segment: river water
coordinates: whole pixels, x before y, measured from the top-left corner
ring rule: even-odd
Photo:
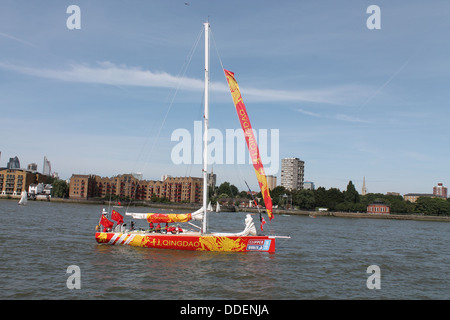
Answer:
[[[103,206],[29,201],[27,206],[18,206],[16,201],[0,200],[0,251],[1,255],[0,274],[0,299],[71,299],[196,300],[223,300],[374,299],[450,299],[449,248],[450,223],[442,222],[404,221],[373,219],[361,219],[278,215],[264,227],[266,231],[276,230],[278,235],[290,235],[290,240],[277,240],[276,253],[226,253],[177,251],[103,245],[97,244],[94,238],[94,229]],[[210,228],[216,231],[242,231],[245,213],[211,213]],[[67,273],[67,267],[78,266],[80,289],[69,289],[67,283],[73,272]],[[379,273],[367,272],[368,266],[378,266]],[[133,208],[133,212],[152,212],[147,208]],[[378,280],[371,279],[378,274]]]

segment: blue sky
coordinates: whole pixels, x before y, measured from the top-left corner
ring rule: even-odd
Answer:
[[[170,140],[173,131],[182,127],[193,133],[194,121],[202,119],[203,38],[194,46],[205,22],[209,17],[214,41],[211,47],[211,126],[222,131],[240,128],[220,65],[235,72],[254,129],[279,129],[279,157],[298,157],[305,161],[305,179],[319,186],[345,189],[349,179],[361,190],[363,176],[369,192],[431,193],[436,183],[450,184],[448,126],[450,122],[449,107],[450,42],[448,37],[450,4],[446,1],[308,1],[52,1],[39,2],[2,0],[0,14],[0,166],[5,166],[10,157],[18,156],[23,167],[35,161],[40,171],[45,155],[62,178],[70,178],[73,172],[106,176],[141,171],[146,179],[159,179],[162,174],[201,176],[200,165],[175,165],[171,160],[171,150],[178,143]],[[230,181],[245,190],[244,178],[255,190],[257,185],[252,166],[248,165],[213,165],[219,182]],[[377,4],[381,10],[381,30],[369,30],[366,25],[368,5]],[[81,30],[69,30],[65,23],[70,16],[65,9],[73,3],[81,8]]]

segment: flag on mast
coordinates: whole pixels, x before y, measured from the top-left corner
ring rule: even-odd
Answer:
[[[114,210],[112,210],[111,218],[116,221],[118,225],[122,224],[124,223],[123,216],[116,211]]]
[[[247,112],[236,80],[233,72],[224,69],[225,74],[236,109],[237,113],[245,138],[255,171],[264,201],[267,213],[271,221],[273,217],[272,202],[269,191],[267,180],[257,144]]]
[[[114,223],[109,220],[102,214],[102,216],[101,214],[100,224],[104,226],[104,230],[105,232],[107,228],[112,228],[114,225]]]

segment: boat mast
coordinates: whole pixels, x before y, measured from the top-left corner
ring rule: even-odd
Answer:
[[[203,150],[203,206],[204,210],[203,225],[202,232],[205,233],[207,232],[207,205],[208,187],[207,180],[208,158],[207,146],[208,144],[208,128],[209,106],[209,30],[210,26],[209,22],[204,23],[205,31],[205,81],[204,104],[204,127]]]

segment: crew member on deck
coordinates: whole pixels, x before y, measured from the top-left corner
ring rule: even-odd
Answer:
[[[161,227],[159,222],[156,227],[156,231],[155,229],[156,232],[161,232]]]

